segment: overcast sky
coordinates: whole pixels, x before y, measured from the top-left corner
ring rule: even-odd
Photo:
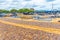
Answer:
[[[60,10],[60,0],[0,0],[0,9],[9,9],[14,8],[18,9],[23,8],[33,8],[37,10],[51,10],[52,8],[52,4],[53,2],[53,6],[54,8],[52,9],[56,9]]]

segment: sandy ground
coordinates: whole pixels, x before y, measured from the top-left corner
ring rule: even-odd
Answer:
[[[44,27],[48,27],[49,29],[49,27],[56,28],[60,29],[60,24],[58,24],[50,22],[43,22],[31,21],[27,21],[15,19],[3,18],[0,19],[6,21],[7,21],[15,23],[22,24],[32,25]]]
[[[43,31],[30,29],[26,28],[18,27],[6,24],[0,23],[0,40],[60,40],[60,35],[49,33]],[[45,27],[49,27],[56,28],[60,28],[60,25],[58,24],[49,23],[45,22],[31,22],[20,20],[16,20],[8,19],[4,18],[6,19],[2,18],[0,20],[9,21],[9,22],[20,23],[18,24],[22,23],[21,24],[33,25]]]
[[[53,34],[44,32],[44,31],[35,30],[23,28],[14,26],[4,24],[0,23],[0,40],[60,40],[60,35]]]

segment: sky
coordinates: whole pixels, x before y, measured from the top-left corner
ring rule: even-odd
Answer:
[[[60,10],[60,0],[0,0],[0,9],[15,9],[28,8],[34,8],[36,10],[51,10],[52,8],[52,3],[53,5],[53,9],[56,10]]]

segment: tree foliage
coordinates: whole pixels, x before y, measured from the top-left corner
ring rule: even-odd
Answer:
[[[17,12],[17,10],[16,9],[12,9],[11,8],[10,13]]]
[[[18,12],[22,13],[27,12],[31,12],[35,11],[30,9],[24,8],[23,9],[19,9]]]
[[[0,8],[0,13],[9,13],[9,11],[7,10],[2,9],[2,11]]]
[[[20,13],[29,13],[35,11],[27,8],[23,8],[18,10],[16,9],[7,10],[3,9],[0,9],[0,13],[11,13],[15,12]]]

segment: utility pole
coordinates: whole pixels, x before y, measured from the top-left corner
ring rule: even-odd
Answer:
[[[52,10],[52,16],[53,14],[53,4],[52,2],[52,7],[51,12]]]

